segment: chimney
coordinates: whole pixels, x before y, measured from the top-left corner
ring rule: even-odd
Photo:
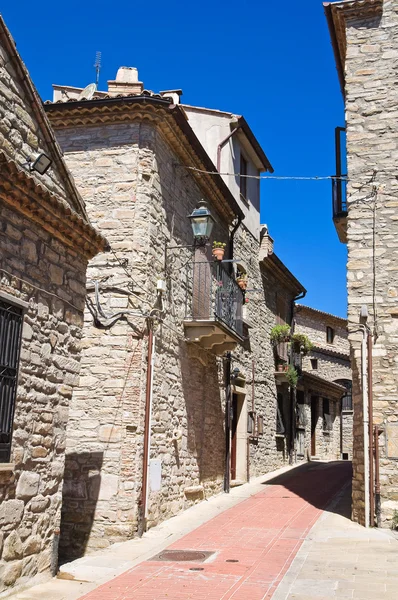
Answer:
[[[108,91],[109,95],[114,96],[121,94],[141,94],[143,90],[143,83],[138,80],[138,70],[133,67],[120,67],[117,72],[116,80],[108,80]]]
[[[260,261],[269,256],[273,254],[274,248],[274,239],[269,235],[268,226],[266,225],[261,225],[260,236],[260,249],[259,251],[260,255],[259,259]]]
[[[173,99],[174,104],[180,104],[180,97],[183,93],[181,89],[174,89],[172,90],[160,91],[159,94],[163,97],[169,97]]]

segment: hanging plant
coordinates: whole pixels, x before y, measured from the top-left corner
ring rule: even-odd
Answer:
[[[271,341],[274,345],[280,344],[278,343],[289,341],[290,339],[290,326],[288,325],[277,325],[272,328],[270,335]]]
[[[299,350],[297,351],[301,352],[304,356],[306,355],[312,350],[313,346],[312,342],[310,340],[305,334],[297,333],[291,337],[292,344]]]
[[[297,387],[298,379],[298,373],[296,369],[291,365],[290,364],[286,372],[286,378],[288,383],[290,387],[295,388]]]

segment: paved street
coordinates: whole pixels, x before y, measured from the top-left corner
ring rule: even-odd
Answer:
[[[367,530],[349,521],[351,465],[345,462],[323,463],[313,462],[294,469],[280,471],[278,476],[267,476],[193,507],[181,515],[149,531],[143,538],[115,545],[110,549],[65,565],[61,570],[62,579],[55,579],[14,596],[13,600],[159,600],[177,599],[226,600],[322,600],[333,598],[392,600],[397,598],[396,587],[398,583],[398,541],[390,531]],[[154,561],[150,559],[166,549],[207,551],[215,553],[203,562]]]
[[[85,596],[85,600],[161,600],[169,598],[185,600],[196,598],[211,600],[259,600],[271,598],[304,540],[327,502],[351,477],[350,465],[346,463],[331,463],[324,465],[315,464],[296,469],[273,480],[264,486],[264,490],[218,516],[190,533],[168,548],[175,550],[198,550],[215,552],[205,563],[159,562],[147,561]]]

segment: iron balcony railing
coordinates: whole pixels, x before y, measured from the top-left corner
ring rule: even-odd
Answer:
[[[347,215],[347,186],[346,175],[336,175],[332,177],[332,191],[333,213],[333,218],[343,217]]]
[[[192,269],[187,271],[188,278],[187,287],[185,318],[195,320],[214,320],[222,323],[241,337],[243,332],[242,311],[244,300],[244,293],[224,265],[218,261],[212,262],[204,261],[200,262],[194,261]]]

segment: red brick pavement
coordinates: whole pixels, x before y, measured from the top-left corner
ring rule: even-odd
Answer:
[[[171,545],[169,549],[201,550],[214,551],[214,555],[204,563],[186,563],[146,561],[84,596],[84,600],[240,600],[267,600],[271,598],[309,531],[319,517],[327,503],[351,477],[351,464],[342,462],[323,464],[311,463],[293,470],[265,484],[264,490],[217,516]],[[232,560],[239,562],[226,562]]]

